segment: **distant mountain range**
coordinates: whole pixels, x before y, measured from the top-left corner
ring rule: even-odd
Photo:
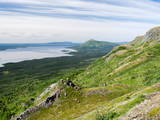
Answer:
[[[53,42],[47,43],[47,45],[51,45],[62,46],[71,46],[80,45],[84,43],[75,43],[66,41],[64,42]]]
[[[83,44],[81,43],[64,42],[52,42],[50,43],[6,43],[0,44],[0,50],[13,49],[17,48],[32,47],[49,46],[53,46],[51,45],[58,46],[74,46]]]
[[[32,47],[48,46],[53,46],[51,45],[58,46],[68,46],[72,47],[73,46],[77,46],[81,45],[83,46],[79,46],[85,48],[85,47],[94,48],[92,47],[96,48],[100,48],[105,47],[119,45],[123,43],[114,43],[102,41],[97,41],[93,39],[91,39],[84,43],[75,43],[66,41],[64,42],[58,42],[42,43],[0,43],[0,50],[13,49],[17,48]]]
[[[123,42],[116,42],[114,43],[123,44],[129,44],[131,42],[129,41],[125,41]]]
[[[89,40],[80,46],[78,47],[85,48],[101,48],[114,47],[120,44],[109,42],[103,41],[99,41],[92,39]]]

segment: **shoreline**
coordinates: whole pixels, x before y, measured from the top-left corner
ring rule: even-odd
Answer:
[[[64,57],[67,56],[73,56],[72,52],[77,52],[77,50],[70,48],[73,46],[35,46],[37,47],[32,47],[18,48],[2,50],[0,54],[0,68],[6,67],[4,66],[7,64],[14,64],[27,61],[38,60],[50,58]],[[13,56],[11,60],[10,56]],[[16,56],[20,57],[18,58],[14,57]],[[28,56],[25,58],[23,57]],[[8,55],[6,55],[7,53]],[[8,56],[8,58],[6,57]],[[26,50],[27,49],[29,50]],[[34,50],[31,50],[32,49]],[[38,49],[40,50],[37,50]]]

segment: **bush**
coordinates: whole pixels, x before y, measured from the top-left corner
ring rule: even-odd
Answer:
[[[97,110],[96,116],[96,120],[111,120],[117,116],[118,116],[116,112],[109,112],[106,114]]]
[[[0,120],[9,120],[11,118],[11,114],[7,107],[5,100],[6,101],[3,97],[0,96]]]

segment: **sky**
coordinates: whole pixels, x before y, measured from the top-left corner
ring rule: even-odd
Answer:
[[[128,41],[132,41],[136,36],[143,35],[150,29],[154,27],[160,26],[160,0],[0,0],[0,43],[36,43],[59,42],[68,41],[81,43],[86,41],[90,39],[93,39],[101,41],[118,42]]]

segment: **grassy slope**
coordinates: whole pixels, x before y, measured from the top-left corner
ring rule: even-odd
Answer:
[[[118,83],[123,84],[128,86],[132,92],[131,93],[131,94],[128,94],[116,99],[116,100],[111,101],[112,105],[112,106],[110,106],[110,104],[103,104],[104,110],[101,110],[103,115],[104,113],[106,116],[110,116],[106,113],[110,112],[112,113],[116,112],[115,117],[116,118],[122,116],[126,113],[133,107],[137,104],[139,104],[143,101],[145,100],[143,93],[148,94],[148,95],[155,92],[155,91],[159,91],[159,87],[154,88],[154,87],[150,88],[149,86],[153,85],[160,82],[159,74],[160,66],[159,62],[160,58],[160,54],[159,51],[160,47],[160,43],[158,43],[148,48],[146,44],[146,48],[138,48],[139,46],[134,47],[128,50],[128,52],[121,56],[116,56],[116,58],[114,57],[111,61],[107,62],[104,62],[106,58],[102,58],[97,61],[98,66],[94,64],[87,71],[78,76],[79,80],[76,82],[83,86],[88,87],[98,86],[102,86],[103,82],[108,84],[108,86]],[[95,118],[96,111],[93,113],[95,114],[87,115],[83,118],[91,119]],[[123,105],[123,100],[124,102],[126,98],[130,98],[128,99],[134,98],[134,99]],[[145,88],[148,88],[147,91],[137,92],[138,91],[144,89],[145,91]],[[133,98],[132,93],[136,93],[136,97],[134,96]],[[110,107],[116,106],[115,107],[115,108],[110,110]],[[137,51],[137,55],[135,57],[134,55]],[[117,103],[119,103],[119,105],[117,108]],[[129,57],[129,59],[128,60],[125,58]],[[123,66],[124,64],[124,67],[120,67],[118,66]],[[109,69],[104,69],[108,67]],[[114,69],[111,68],[114,66]],[[132,55],[132,57],[128,56]],[[159,112],[156,113],[159,114]],[[130,64],[125,64],[128,63]],[[81,119],[84,117],[80,118]]]
[[[74,76],[80,73],[89,65],[99,57],[105,55],[108,51],[105,50],[101,48],[87,48],[86,46],[86,49],[81,48],[77,49],[79,51],[71,54],[74,54],[74,56],[65,57],[53,58],[49,58],[45,59],[37,60],[26,61],[14,64],[6,64],[4,68],[0,68],[0,104],[1,108],[0,113],[0,119],[10,119],[10,118],[13,114],[14,116],[20,113],[29,107],[33,105],[33,103],[28,99],[32,98],[36,98],[45,88],[61,79],[61,78],[69,76],[75,77]],[[107,45],[106,47],[111,47]]]
[[[139,104],[145,100],[147,96],[148,96],[156,91],[159,91],[159,87],[149,87],[160,82],[159,72],[160,70],[160,62],[159,64],[160,56],[159,52],[160,48],[160,43],[158,42],[150,47],[149,45],[152,41],[144,43],[140,43],[135,45],[121,46],[114,49],[111,53],[106,56],[99,59],[93,64],[85,71],[75,77],[75,83],[83,87],[81,91],[68,91],[69,96],[65,99],[59,100],[59,103],[48,109],[42,109],[42,112],[37,114],[30,118],[31,120],[51,119],[96,119],[96,113],[99,118],[103,116],[107,119],[111,119],[120,117],[124,115],[132,108],[136,105]],[[104,83],[108,85],[104,88],[112,91],[110,94],[104,95],[97,94],[85,96],[86,91],[101,89]],[[108,56],[113,56],[109,61]],[[75,100],[81,100],[80,104]],[[99,113],[95,112],[99,109]],[[146,95],[142,95],[145,93]]]

